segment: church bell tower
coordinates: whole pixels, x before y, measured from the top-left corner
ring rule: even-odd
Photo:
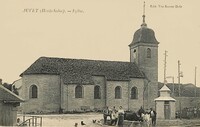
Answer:
[[[157,98],[158,90],[158,45],[159,43],[155,37],[155,34],[153,30],[147,27],[147,25],[145,21],[145,2],[144,5],[143,18],[143,22],[141,25],[140,29],[139,29],[134,33],[133,40],[129,46],[130,48],[130,62],[133,62],[137,64],[137,65],[144,74],[145,76],[145,81],[144,79],[145,84],[144,89],[144,108],[148,108],[153,107],[154,109],[155,104],[154,99]]]

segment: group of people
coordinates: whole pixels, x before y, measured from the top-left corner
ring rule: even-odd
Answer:
[[[114,125],[112,126],[118,125],[119,126],[123,126],[124,117],[124,113],[125,113],[121,105],[118,110],[115,108],[115,106],[113,106],[113,108],[111,110],[107,107],[103,110],[104,124],[108,124],[107,119],[109,116],[110,120],[110,124],[111,126]]]
[[[138,111],[138,114],[140,118],[141,118],[143,123],[147,124],[148,127],[151,123],[154,127],[156,124],[156,115],[157,115],[156,111],[155,111],[151,108],[150,107],[150,111],[143,111],[145,110],[141,107]]]
[[[118,125],[119,127],[123,127],[124,118],[125,112],[122,107],[121,105],[117,111],[114,105],[112,109],[109,109],[106,105],[106,107],[103,111],[104,124],[108,124],[108,119],[107,121],[108,116],[110,119],[110,123],[109,123],[112,127],[113,124],[113,126]],[[154,126],[156,125],[156,115],[157,115],[156,111],[155,111],[151,108],[150,107],[150,111],[145,111],[142,107],[141,105],[141,107],[138,111],[137,113],[138,117],[140,117],[141,122],[147,124],[148,127],[151,123],[153,127]]]

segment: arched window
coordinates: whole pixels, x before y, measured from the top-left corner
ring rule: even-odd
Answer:
[[[30,93],[29,97],[32,98],[38,98],[38,89],[36,85],[31,85],[29,91],[29,95]]]
[[[133,87],[131,90],[131,99],[137,99],[138,97],[138,92],[137,87]]]
[[[118,85],[115,89],[115,99],[121,99],[121,87],[119,86]]]
[[[151,49],[149,48],[147,48],[147,58],[151,58]]]
[[[82,86],[78,85],[77,87],[76,85],[75,92],[75,98],[83,98],[83,90]]]
[[[134,60],[136,57],[136,49],[134,49],[133,54]]]
[[[99,87],[98,85],[94,87],[94,99],[100,99],[101,98],[100,85]]]

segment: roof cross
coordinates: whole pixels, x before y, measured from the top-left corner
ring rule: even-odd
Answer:
[[[144,0],[143,11],[143,23],[145,23],[145,2]]]
[[[143,19],[143,22],[141,26],[147,26],[147,24],[145,22],[145,2],[144,0],[143,11],[143,17],[142,15]]]

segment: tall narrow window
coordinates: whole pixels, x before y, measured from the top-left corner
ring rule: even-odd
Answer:
[[[38,98],[38,89],[36,85],[31,85],[29,89],[29,95],[30,93],[29,97],[32,98]]]
[[[101,97],[100,86],[95,86],[94,89],[94,99],[100,99]]]
[[[76,85],[75,92],[75,98],[83,98],[83,90],[82,86],[78,85],[77,87]]]
[[[115,99],[121,99],[121,87],[119,86],[118,85],[115,89]]]
[[[147,58],[151,58],[151,49],[149,48],[147,48]]]
[[[133,53],[133,57],[135,60],[136,56],[136,49],[134,49]]]
[[[138,92],[137,87],[133,87],[131,90],[131,99],[137,99],[138,97]]]

